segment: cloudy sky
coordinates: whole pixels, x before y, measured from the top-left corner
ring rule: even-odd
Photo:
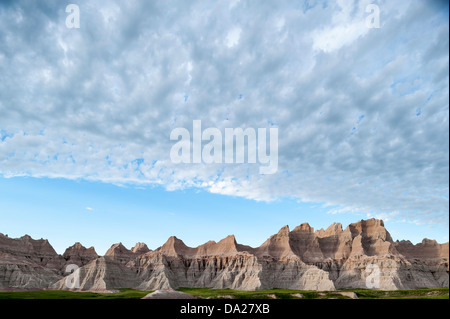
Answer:
[[[418,241],[424,237],[448,241],[449,147],[449,21],[447,1],[307,1],[88,1],[1,1],[0,6],[0,232],[20,236],[26,233],[62,241],[64,228],[54,219],[65,221],[74,214],[81,218],[93,244],[107,246],[117,241],[134,241],[133,233],[146,232],[138,226],[154,222],[166,231],[151,239],[157,244],[178,225],[193,229],[200,223],[214,233],[228,232],[241,234],[246,244],[258,244],[280,225],[310,221],[316,227],[327,227],[329,221],[353,222],[366,217],[382,218],[391,223],[394,238]],[[173,164],[170,159],[170,131],[179,126],[192,131],[192,120],[201,120],[203,128],[279,128],[279,162],[277,174],[259,175],[259,164]],[[80,28],[67,28],[65,8],[72,2],[80,8]],[[108,219],[120,221],[124,235],[101,233],[97,224]],[[380,8],[380,28],[368,28],[366,6],[373,3]],[[195,245],[212,238],[204,238],[179,228],[178,236]],[[269,223],[260,236],[256,229],[247,239],[244,234],[258,218]],[[83,234],[74,234],[66,242],[83,241]],[[189,203],[195,203],[195,210],[203,212],[189,216]],[[211,213],[212,202],[227,208]],[[223,224],[235,210],[240,212],[229,224]],[[128,217],[141,220],[138,225],[125,223]],[[112,213],[115,207],[128,211],[128,215]],[[162,209],[146,214],[154,205]],[[58,218],[47,212],[58,210]],[[42,223],[30,222],[37,217]]]

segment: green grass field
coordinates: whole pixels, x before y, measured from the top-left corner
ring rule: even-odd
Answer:
[[[33,291],[4,292],[0,292],[0,299],[140,299],[152,291],[144,291],[129,289],[119,289],[118,288],[119,292],[113,293],[106,293],[84,292],[78,292],[59,290]]]
[[[226,289],[192,288],[181,288],[177,290],[185,292],[199,298],[228,299],[349,299],[350,297],[342,295],[338,292],[334,291],[324,292],[281,289],[277,289],[256,291],[245,291]],[[140,299],[152,291],[144,291],[129,289],[119,289],[119,292],[111,293],[77,292],[56,290],[38,291],[0,292],[0,299]],[[359,289],[342,290],[342,292],[355,292],[359,299],[449,299],[449,288],[440,288],[438,289],[426,289],[386,291]]]
[[[242,291],[227,289],[190,288],[180,288],[179,291],[188,293],[200,298],[230,298],[231,296],[235,299],[276,299],[301,299],[349,299],[350,297],[342,295],[336,291],[323,292],[315,291],[309,291],[282,289],[278,289],[255,291]],[[342,290],[342,292],[355,292],[359,299],[449,299],[449,288],[439,288],[437,289],[424,289],[408,290],[386,291],[359,289],[354,289]],[[296,294],[301,294],[302,297],[296,296]]]

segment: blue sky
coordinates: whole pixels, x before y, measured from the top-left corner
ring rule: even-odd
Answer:
[[[292,227],[306,221],[317,229],[338,221],[345,225],[366,217],[384,218],[394,238],[418,241],[424,237],[448,241],[449,145],[449,22],[447,1],[244,1],[110,1],[106,2],[43,0],[1,1],[0,7],[0,232],[14,236],[29,235],[48,238],[60,250],[76,241],[96,246],[100,252],[119,240],[128,246],[143,240],[155,249],[174,233],[192,246],[233,233],[244,244],[257,245],[287,223]],[[193,120],[201,120],[204,128],[279,128],[279,170],[273,175],[259,175],[259,164],[176,164],[170,161],[170,132],[179,126],[191,130]],[[80,8],[80,29],[67,29],[65,6],[73,2]],[[368,28],[366,6],[373,3],[380,8],[380,28]]]
[[[152,249],[159,247],[172,235],[184,240],[186,244],[194,247],[210,240],[217,241],[231,234],[235,235],[238,242],[256,247],[286,224],[292,229],[306,221],[315,229],[326,228],[334,222],[341,222],[344,227],[353,222],[367,218],[367,214],[357,213],[328,214],[329,208],[319,204],[310,204],[300,203],[296,200],[284,198],[270,203],[211,193],[197,189],[178,190],[169,192],[159,186],[142,188],[119,186],[98,182],[76,181],[42,178],[16,177],[8,179],[0,179],[0,221],[3,233],[13,237],[19,237],[28,234],[35,238],[47,238],[59,253],[63,253],[67,247],[78,241],[87,246],[93,245],[99,254],[103,254],[113,243],[121,242],[130,249],[137,242],[145,242]],[[388,220],[385,224],[395,240],[407,238],[415,243],[420,241],[425,237],[436,239],[441,242],[448,241],[448,231],[443,226],[425,227],[409,223]]]

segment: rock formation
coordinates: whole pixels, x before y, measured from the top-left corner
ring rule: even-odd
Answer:
[[[85,247],[78,242],[66,249],[63,255],[64,259],[65,259],[67,264],[75,264],[80,267],[85,265],[91,261],[96,259],[99,257],[93,247],[87,248]]]
[[[79,289],[101,291],[122,288],[133,288],[145,290],[174,289],[181,287],[202,287],[250,290],[281,288],[309,290],[331,290],[349,288],[369,288],[382,290],[448,287],[449,281],[448,243],[440,244],[433,240],[425,239],[415,246],[409,241],[393,241],[382,220],[370,219],[354,223],[343,229],[341,224],[335,223],[326,229],[316,231],[305,222],[291,231],[287,225],[256,248],[236,243],[235,237],[231,235],[217,242],[211,241],[194,248],[189,247],[176,237],[171,237],[160,247],[152,252],[144,243],[139,243],[130,250],[119,243],[112,246],[102,258],[98,256],[92,247],[88,249],[78,243],[68,248],[62,256],[57,255],[47,240],[34,240],[27,236],[17,239],[11,239],[0,234],[0,287],[69,289],[64,276],[64,267],[70,263],[80,267],[76,274],[79,278]]]
[[[128,250],[124,245],[123,247],[122,243],[118,243],[111,246],[108,250],[105,255],[105,257],[109,257],[109,259],[116,261],[122,264],[126,264],[134,258],[137,255],[130,250]]]
[[[19,289],[38,288],[46,288],[61,277],[59,273],[64,265],[64,261],[63,257],[57,254],[47,240],[42,239],[38,240],[34,240],[28,235],[15,239],[0,234],[0,288],[15,288]]]
[[[107,256],[103,256],[91,261],[90,263],[78,269],[79,273],[79,287],[74,287],[81,290],[100,291],[104,291],[113,290],[114,288],[133,287],[138,285],[136,274],[134,270]],[[67,289],[72,288],[71,282],[67,282],[66,278],[62,278],[54,284],[53,283],[52,288],[61,289]]]
[[[134,254],[139,255],[144,254],[150,251],[150,250],[145,243],[138,242],[140,243],[136,243],[136,244],[131,250]]]

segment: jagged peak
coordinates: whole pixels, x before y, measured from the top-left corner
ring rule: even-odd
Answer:
[[[235,244],[237,243],[234,235],[228,235],[228,236],[219,241],[219,243],[222,242],[231,242]]]
[[[94,247],[87,248],[80,243],[81,242],[76,242],[65,250],[62,256],[67,260],[69,260],[76,263],[80,265],[83,265],[99,257],[94,248]]]
[[[389,233],[385,228],[383,220],[379,219],[371,218],[372,219],[362,220],[351,224],[345,229],[351,232],[353,238],[358,235],[373,236],[380,238],[387,241],[393,242],[393,241]]]
[[[64,254],[63,255],[70,251],[77,250],[77,251],[81,250],[85,250],[86,249],[81,243],[77,242],[75,243],[71,246],[67,247]]]
[[[365,219],[367,220],[361,219],[361,220],[351,224],[350,223],[350,227],[352,224],[354,227],[361,226],[374,226],[385,227],[384,222],[383,220],[374,218],[369,218],[371,219]]]
[[[278,230],[277,236],[288,236],[290,231],[288,225],[283,226],[279,231]]]
[[[237,243],[234,235],[229,235],[218,242],[210,241],[195,248],[190,249],[189,253],[201,256],[218,255],[222,255],[224,254],[228,255],[230,254],[234,254],[238,252]]]
[[[191,250],[191,248],[185,245],[183,241],[175,236],[171,236],[158,250],[164,254],[173,256],[186,254],[186,252]]]
[[[69,250],[86,250],[88,249],[79,242],[75,242],[72,246],[69,246],[66,250],[66,251]],[[93,248],[92,246],[91,248]]]
[[[413,243],[409,240],[396,240],[396,242],[394,243],[399,244],[404,244],[413,245]]]
[[[113,244],[108,250],[105,255],[106,256],[111,256],[117,253],[117,252],[124,253],[131,253],[131,251],[124,246],[120,241],[119,243]]]
[[[295,255],[290,246],[290,237],[289,226],[286,225],[281,228],[277,234],[273,235],[266,240],[263,244],[254,250],[255,254],[260,257],[268,257],[281,258],[289,256],[295,256]]]
[[[313,228],[308,224],[310,223],[302,223],[302,224],[294,228],[293,232],[310,232],[310,233],[314,232],[314,228]]]
[[[140,254],[149,252],[150,250],[146,244],[142,242],[139,242],[135,244],[135,246],[130,250],[134,253],[138,253]]]
[[[320,249],[333,244],[332,240],[344,243],[356,238],[359,234],[362,238],[355,241],[356,246],[360,240],[366,253],[372,255],[377,253],[376,245],[383,245],[383,251],[395,251],[389,246],[389,242],[400,250],[405,251],[411,245],[418,249],[439,246],[437,249],[441,250],[448,249],[448,244],[440,244],[435,240],[424,238],[421,243],[414,245],[408,240],[398,240],[394,243],[385,227],[383,220],[372,218],[353,223],[347,226],[346,231],[342,231],[342,224],[336,222],[332,224],[325,230],[321,229],[315,232],[313,228],[307,223],[303,223],[290,232],[288,225],[281,227],[279,231],[268,239],[259,247],[255,248],[238,244],[234,235],[229,235],[218,242],[210,241],[196,248],[190,248],[180,239],[175,236],[169,237],[165,244],[157,249],[158,252],[169,255],[195,256],[197,254],[230,254],[245,250],[257,254],[272,254],[276,256],[282,256],[290,254],[291,250],[302,257],[306,252],[310,253],[315,250],[313,240],[320,241]],[[9,243],[20,246],[22,250],[36,251],[50,253],[54,251],[48,241],[44,239],[35,240],[28,234],[18,238],[10,238],[0,233],[4,249],[7,252]],[[130,251],[120,242],[111,246],[104,256],[112,256],[118,258],[130,258],[136,256],[137,251],[147,251],[148,247],[145,243],[137,243]],[[79,242],[75,242],[70,248],[74,250],[68,254],[79,254],[85,256],[94,256],[95,252],[94,247],[86,248]],[[329,239],[321,239],[340,232],[344,232],[344,237]],[[331,246],[329,256],[334,256],[336,249],[344,249],[337,246]],[[304,242],[313,243],[308,247],[297,248],[299,242],[302,246]],[[300,233],[293,234],[296,231]]]
[[[341,223],[337,223],[335,222],[332,224],[325,230],[322,228],[314,233],[321,238],[325,237],[338,235],[342,233],[343,232],[343,228]]]
[[[114,244],[110,247],[113,248],[121,248],[129,250],[121,243],[123,242],[119,242],[119,243]]]
[[[426,238],[424,238],[421,243],[423,245],[431,245],[433,246],[438,245],[437,241],[435,240],[430,239]]]
[[[168,242],[174,242],[178,240],[181,241],[181,240],[177,238],[177,237],[173,235],[174,236],[170,236],[167,241]]]
[[[147,245],[143,242],[137,242],[133,248],[140,247],[147,247]]]
[[[219,241],[215,246],[216,246],[219,248],[226,249],[224,250],[231,251],[229,250],[238,252],[237,251],[237,243],[234,235],[228,235],[228,236]]]
[[[342,232],[343,230],[342,224],[340,223],[335,222],[327,228],[327,231],[329,231]]]
[[[180,239],[175,236],[170,236],[166,242],[163,246],[167,244],[174,245],[175,243],[175,245],[179,244],[177,245],[182,245],[187,247],[181,239]]]

